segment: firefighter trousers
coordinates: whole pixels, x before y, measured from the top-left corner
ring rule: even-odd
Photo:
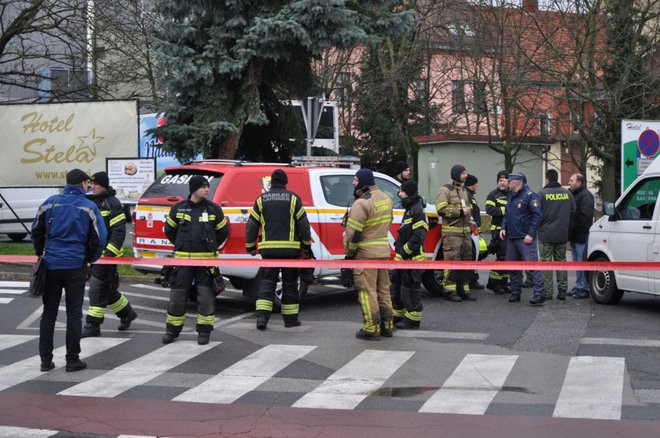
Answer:
[[[167,331],[179,334],[182,329],[185,321],[185,317],[187,298],[189,288],[194,284],[197,290],[196,301],[197,301],[196,330],[199,332],[212,332],[215,319],[215,294],[212,287],[212,280],[209,268],[205,267],[187,266],[182,267],[176,266],[170,275],[171,285],[170,297],[166,322]]]
[[[275,298],[276,287],[279,280],[280,270],[282,277],[282,284],[281,313],[285,323],[292,323],[298,321],[300,305],[299,305],[298,282],[299,273],[297,268],[261,268],[262,274],[262,279],[256,302],[256,316],[269,319],[273,309],[273,302]]]
[[[390,287],[393,310],[394,319],[399,320],[407,319],[413,325],[418,326],[421,321],[423,307],[422,300],[421,284],[422,270],[404,270],[396,269],[391,272],[391,282]]]
[[[500,230],[495,230],[491,232],[491,242],[495,249],[496,261],[506,261],[506,241],[502,240],[499,235]],[[506,287],[509,281],[509,272],[501,270],[491,270],[489,273],[488,285],[496,287]]]
[[[85,322],[99,325],[103,323],[107,306],[120,318],[124,318],[132,313],[132,308],[127,298],[118,291],[119,282],[119,278],[116,265],[92,265],[90,269],[89,305]]]
[[[443,249],[444,259],[448,261],[454,261],[473,260],[472,241],[470,235],[456,234],[445,234],[443,237]],[[465,294],[470,294],[469,282],[471,271],[463,270],[445,270],[444,281],[444,288],[449,294],[454,295],[458,293]]]
[[[368,333],[379,334],[382,328],[389,331],[393,330],[393,313],[390,289],[389,273],[387,269],[353,269],[355,290],[357,290],[363,316],[363,323],[362,330]]]

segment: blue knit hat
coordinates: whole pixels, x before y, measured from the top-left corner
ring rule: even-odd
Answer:
[[[375,181],[374,176],[372,170],[365,168],[361,168],[356,172],[355,177],[357,177],[359,182],[358,181],[357,189],[362,188],[366,186],[370,186],[375,185]]]

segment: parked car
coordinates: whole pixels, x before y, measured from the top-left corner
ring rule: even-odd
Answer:
[[[27,237],[33,221],[40,205],[51,195],[61,193],[61,188],[53,186],[51,187],[0,187],[0,234],[5,234],[14,241],[20,241]]]

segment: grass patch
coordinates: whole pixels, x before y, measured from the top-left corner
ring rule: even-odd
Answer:
[[[14,243],[4,242],[0,243],[0,255],[34,255],[34,250],[31,244],[27,241],[23,243]],[[146,275],[134,270],[130,265],[118,265],[118,272],[120,276],[141,276]],[[125,256],[133,256],[133,248],[130,246],[124,246],[122,250]]]

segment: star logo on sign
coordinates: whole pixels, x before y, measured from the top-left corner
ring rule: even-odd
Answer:
[[[90,151],[95,157],[96,153],[96,145],[106,137],[96,136],[96,130],[94,127],[87,136],[79,136],[80,143],[79,148],[81,150],[86,149]]]

